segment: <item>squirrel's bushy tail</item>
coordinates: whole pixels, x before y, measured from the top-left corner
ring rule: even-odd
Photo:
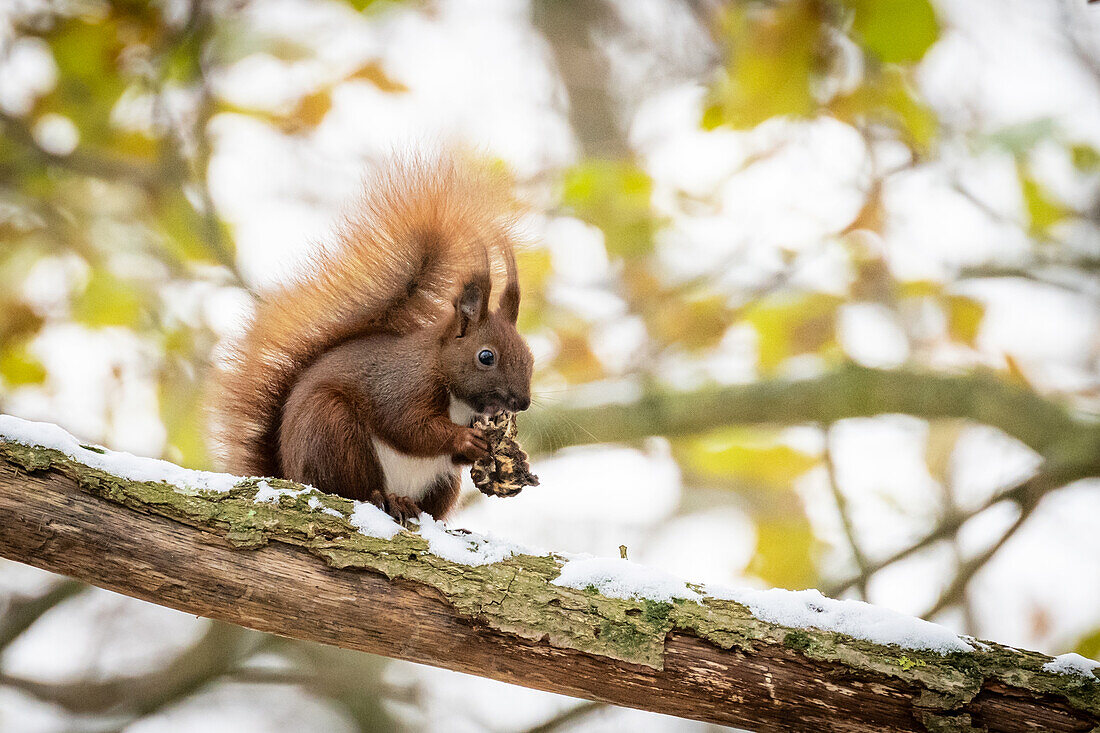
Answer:
[[[260,297],[254,314],[243,335],[224,352],[216,371],[212,400],[214,442],[227,470],[237,474],[273,476],[279,473],[277,434],[282,407],[300,373],[321,354],[348,339],[379,332],[408,333],[451,317],[455,296],[472,279],[497,278],[510,257],[518,208],[505,181],[482,165],[439,157],[398,159],[370,178],[363,195],[337,228],[333,242],[320,249],[292,282]]]

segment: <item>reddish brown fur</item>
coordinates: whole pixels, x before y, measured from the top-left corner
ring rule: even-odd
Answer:
[[[502,182],[476,167],[448,162],[399,162],[369,186],[361,204],[339,229],[336,245],[317,254],[307,275],[263,299],[247,332],[227,357],[215,385],[216,436],[228,469],[235,473],[286,477],[353,498],[373,501],[402,517],[422,509],[441,517],[457,496],[458,480],[446,475],[417,502],[389,494],[372,437],[408,456],[452,455],[455,462],[469,462],[487,450],[479,431],[452,423],[447,410],[452,395],[482,409],[523,409],[528,404],[532,356],[514,326],[519,296],[512,251],[517,207]],[[499,355],[493,369],[479,368],[475,355],[487,345]],[[490,313],[489,291],[502,274],[505,280],[500,306]]]

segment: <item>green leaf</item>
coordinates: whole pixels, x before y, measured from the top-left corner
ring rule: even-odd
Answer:
[[[1100,170],[1100,151],[1090,145],[1084,144],[1077,144],[1070,147],[1072,161],[1076,168],[1084,172],[1092,172]]]
[[[163,244],[180,260],[212,264],[223,264],[214,253],[207,238],[217,237],[219,246],[225,249],[230,258],[236,253],[230,229],[219,218],[209,223],[203,214],[197,211],[181,190],[167,189],[159,193],[154,203],[153,220],[164,240]]]
[[[376,3],[379,0],[345,0],[346,3],[357,11],[361,12],[367,9]]]
[[[651,208],[652,180],[646,173],[627,161],[590,160],[567,171],[563,183],[563,204],[574,212],[577,217],[600,228],[605,234],[605,245],[609,254],[625,258],[642,257],[652,251],[657,224]]]
[[[166,458],[188,468],[203,469],[210,466],[210,457],[206,442],[206,410],[198,380],[188,377],[184,370],[170,365],[158,387],[158,399],[161,417],[167,430]]]
[[[726,66],[709,93],[702,120],[703,127],[709,130],[721,125],[748,129],[775,116],[809,117],[817,110],[811,84],[823,66],[819,51],[823,34],[823,23],[819,4],[808,0],[792,0],[769,7],[748,9],[737,3],[727,12],[721,25],[729,50]]]
[[[846,4],[854,10],[853,30],[864,48],[885,63],[910,63],[919,61],[938,38],[940,29],[931,0],[845,0]]]
[[[115,276],[104,268],[98,268],[93,270],[87,286],[73,304],[73,316],[75,320],[91,327],[122,326],[132,328],[137,325],[145,311],[144,299],[138,290],[131,284]]]
[[[1077,653],[1087,658],[1094,659],[1100,659],[1100,627],[1079,640],[1074,650]]]
[[[1004,127],[989,135],[987,139],[989,143],[1017,155],[1021,155],[1028,152],[1040,142],[1050,139],[1055,135],[1055,128],[1053,120],[1048,117],[1044,117]]]
[[[816,583],[817,575],[814,563],[815,538],[808,520],[804,516],[762,519],[756,526],[757,546],[748,570],[771,586],[792,589],[803,589],[811,587]]]
[[[68,117],[78,128],[81,140],[86,144],[98,145],[108,141],[112,133],[110,118],[113,108],[130,82],[122,76],[120,65],[125,46],[119,39],[119,24],[114,18],[108,18],[94,23],[78,18],[66,18],[44,37],[51,48],[58,70],[57,86],[39,101],[36,107],[36,113],[54,112]]]

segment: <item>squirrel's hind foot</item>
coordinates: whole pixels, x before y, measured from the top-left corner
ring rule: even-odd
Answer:
[[[422,511],[420,505],[408,497],[387,495],[380,491],[373,491],[368,497],[368,501],[387,513],[401,524],[408,526],[409,521],[418,518]]]

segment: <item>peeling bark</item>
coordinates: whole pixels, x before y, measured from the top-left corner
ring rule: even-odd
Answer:
[[[278,504],[254,503],[258,480],[244,479],[228,493],[188,492],[167,484],[130,481],[77,463],[58,452],[0,441],[0,555],[156,603],[265,631],[421,662],[564,694],[762,731],[832,730],[841,731],[1092,731],[1100,726],[1100,680],[1043,672],[1047,657],[986,642],[975,652],[943,654],[880,645],[814,629],[791,629],[759,621],[741,604],[719,600],[662,602],[608,598],[595,591],[552,586],[564,560],[556,556],[517,555],[497,563],[470,567],[433,555],[423,537],[404,530],[389,541],[360,534],[347,522],[351,501],[325,494],[315,510],[303,496],[280,497]],[[289,482],[267,480],[274,487],[301,488]]]

